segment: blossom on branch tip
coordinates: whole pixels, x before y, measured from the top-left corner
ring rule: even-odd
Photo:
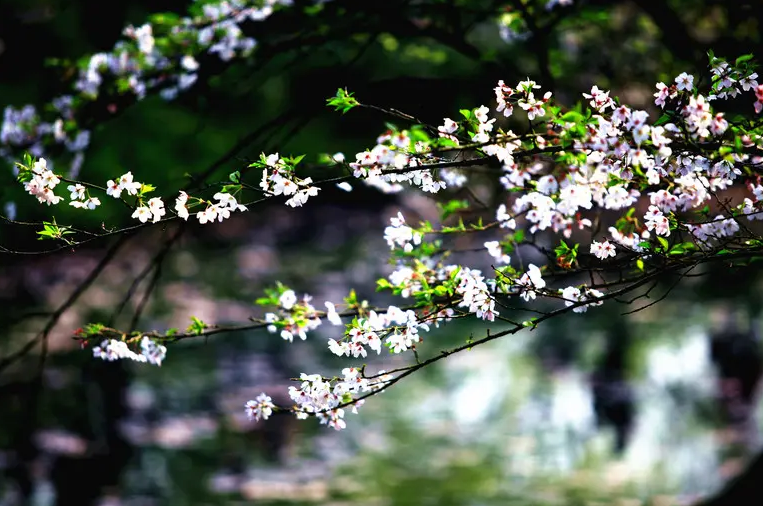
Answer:
[[[273,410],[275,407],[270,397],[264,393],[261,393],[253,400],[248,401],[245,405],[245,413],[250,420],[259,421],[260,419],[267,420],[272,414]]]
[[[127,173],[121,176],[118,181],[118,187],[120,191],[126,191],[130,195],[137,195],[137,194],[141,187],[141,183],[133,181],[133,176],[131,172],[127,172]],[[111,195],[116,198],[120,195],[116,195]]]

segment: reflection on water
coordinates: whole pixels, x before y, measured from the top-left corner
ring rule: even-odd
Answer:
[[[633,435],[622,458],[613,461],[611,453],[613,433],[597,430],[589,374],[578,369],[566,368],[547,376],[533,366],[526,353],[529,335],[502,341],[458,357],[443,366],[447,376],[458,379],[458,384],[446,395],[434,395],[420,403],[415,391],[421,388],[413,378],[408,386],[409,406],[396,410],[421,432],[416,438],[426,438],[434,434],[451,436],[455,445],[462,444],[476,448],[487,446],[499,451],[503,470],[497,474],[503,479],[537,483],[540,477],[559,477],[588,469],[596,472],[602,482],[596,486],[632,486],[638,497],[663,493],[708,494],[721,484],[722,477],[718,475],[718,454],[722,444],[685,403],[685,399],[706,400],[712,393],[713,372],[707,353],[707,336],[698,328],[689,328],[679,344],[659,343],[648,348],[644,373],[635,382],[637,414]],[[394,400],[380,399],[376,403],[406,403],[405,394],[397,394]],[[392,406],[376,408],[375,415],[391,410]],[[444,405],[450,408],[444,416],[441,410]]]

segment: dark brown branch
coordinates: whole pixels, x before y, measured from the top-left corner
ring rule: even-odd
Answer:
[[[39,342],[46,343],[49,334],[60,318],[79,298],[92,284],[95,280],[114,258],[117,252],[132,236],[132,234],[123,234],[108,250],[99,263],[94,267],[85,280],[83,280],[66,300],[53,312],[48,322],[42,330],[36,337],[29,341],[21,348],[10,355],[0,360],[0,372],[1,372],[31,351]]]

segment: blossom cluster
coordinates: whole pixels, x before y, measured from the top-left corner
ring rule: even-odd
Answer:
[[[142,206],[138,206],[132,214],[132,218],[138,219],[141,223],[146,223],[150,218],[154,224],[159,221],[166,213],[163,202],[159,196],[148,200],[147,204]]]
[[[363,400],[353,400],[352,394],[375,392],[383,389],[393,378],[382,371],[371,378],[365,377],[360,369],[351,367],[342,369],[342,378],[328,379],[324,378],[317,374],[309,374],[301,373],[300,377],[301,383],[299,387],[289,386],[289,396],[295,403],[295,413],[298,418],[306,418],[310,415],[315,415],[321,423],[338,430],[346,428],[346,423],[344,419],[345,412],[341,406],[352,403],[352,412],[357,414],[357,408],[363,405]]]
[[[140,345],[140,353],[137,353],[130,349],[126,342],[114,339],[104,340],[100,345],[93,348],[93,353],[94,357],[109,361],[115,361],[121,359],[128,359],[136,361],[160,366],[165,358],[166,354],[166,347],[157,343],[153,340],[146,336],[142,337]]]
[[[93,210],[97,208],[101,203],[99,198],[89,196],[89,194],[86,187],[79,183],[76,183],[67,187],[70,192],[71,206],[78,208]]]
[[[654,230],[657,235],[664,236],[670,236],[669,220],[657,206],[652,205],[644,216],[647,229],[651,231]]]
[[[448,185],[444,180],[436,178],[432,171],[416,169],[430,156],[423,152],[424,144],[414,141],[413,134],[426,139],[426,134],[420,130],[413,132],[407,130],[397,131],[388,130],[377,138],[377,144],[371,149],[356,154],[356,161],[348,164],[356,178],[362,179],[365,184],[386,193],[397,193],[405,189],[404,182],[429,193],[437,193]]]
[[[457,270],[457,278],[458,284],[454,291],[463,298],[459,304],[460,307],[467,307],[469,312],[475,314],[478,318],[489,321],[494,321],[495,317],[499,312],[495,310],[495,301],[490,292],[490,290],[481,271],[464,267],[452,266],[446,267],[445,271],[449,274]]]
[[[534,300],[540,292],[546,287],[546,283],[542,276],[540,268],[533,264],[529,264],[528,269],[516,282],[520,289],[520,296],[526,301]]]
[[[300,301],[293,290],[285,289],[276,300],[279,308],[278,314],[273,312],[266,313],[265,320],[269,333],[279,333],[283,339],[292,342],[295,336],[303,340],[307,339],[307,332],[316,329],[321,323],[321,315],[309,302],[313,299],[305,294]],[[339,317],[332,314],[331,318],[335,320]]]
[[[48,205],[54,205],[59,203],[63,197],[56,196],[53,190],[61,181],[47,166],[47,161],[43,158],[34,162],[31,171],[33,174],[31,180],[24,182],[24,188],[29,194],[36,197],[40,203],[44,203]]]
[[[762,91],[757,81],[758,74],[746,68],[741,68],[736,65],[732,66],[722,58],[718,58],[713,55],[710,62],[713,86],[712,87],[714,93],[707,97],[709,100],[734,98],[742,92],[754,90],[757,97]],[[754,105],[756,113],[760,112],[761,106]],[[738,59],[737,63],[746,58],[744,55]]]
[[[559,290],[559,292],[565,301],[565,305],[569,307],[580,302],[591,300],[593,302],[583,305],[578,305],[571,310],[576,313],[583,313],[587,311],[588,307],[594,307],[603,304],[603,301],[597,299],[605,295],[600,291],[583,285],[580,287],[569,287]]]
[[[401,247],[406,252],[411,252],[414,248],[421,243],[423,237],[422,233],[413,229],[406,224],[405,219],[402,213],[398,212],[397,216],[390,218],[391,225],[386,227],[384,233],[384,238],[390,248]]]
[[[385,342],[392,353],[399,353],[414,347],[416,343],[420,341],[419,330],[429,331],[429,324],[421,321],[413,310],[402,310],[395,306],[389,306],[387,310],[381,313],[371,310],[367,316],[357,318],[349,325],[344,337],[339,340],[329,339],[328,346],[330,351],[339,356],[367,357],[366,347],[379,354],[382,347],[382,337],[386,336]]]
[[[312,185],[312,180],[310,177],[303,179],[297,178],[293,171],[293,165],[291,165],[277,153],[266,156],[262,155],[260,163],[256,162],[251,166],[258,166],[263,168],[260,184],[260,188],[269,196],[275,196],[282,195],[291,197],[286,201],[286,205],[293,207],[300,207],[306,203],[309,197],[318,195],[319,188]]]
[[[54,144],[63,145],[69,152],[74,154],[71,162],[70,173],[75,178],[84,160],[84,151],[90,144],[90,131],[82,129],[77,130],[64,126],[72,123],[74,117],[73,100],[72,96],[66,95],[54,99],[49,106],[56,118],[51,121],[43,121],[37,109],[32,105],[27,105],[17,108],[9,105],[4,110],[2,123],[0,127],[0,156],[12,164],[15,160],[14,148],[26,148],[33,156],[40,157],[44,155],[46,144]]]
[[[146,224],[149,220],[155,224],[167,214],[164,202],[160,197],[153,197],[144,202],[143,195],[155,189],[151,186],[135,181],[132,172],[128,172],[114,180],[108,180],[106,184],[106,194],[115,199],[123,199],[123,193],[137,197],[137,204],[130,216]],[[39,158],[29,167],[18,164],[27,174],[20,173],[19,177],[28,193],[38,198],[40,202],[50,205],[59,203],[63,198],[54,194],[53,189],[61,180],[55,173],[47,168],[48,161],[44,158]],[[199,223],[221,222],[230,217],[232,212],[248,210],[246,206],[239,203],[233,194],[223,191],[214,194],[213,198],[217,202],[209,202],[199,198],[194,199],[207,205],[204,209],[195,213]],[[74,207],[93,210],[101,204],[100,198],[91,196],[88,188],[80,183],[75,183],[68,186],[71,200],[70,205]],[[187,220],[190,215],[188,207],[189,195],[181,190],[175,202],[175,212],[179,218]]]
[[[253,400],[248,401],[245,405],[245,412],[250,420],[259,421],[260,419],[267,420],[272,414],[275,407],[272,401],[272,398],[264,393],[262,393]]]
[[[217,203],[207,202],[205,209],[196,213],[197,220],[201,224],[210,223],[215,221],[220,222],[230,217],[232,212],[241,212],[249,210],[245,205],[239,204],[234,195],[226,192],[218,192],[213,195],[213,199],[217,200]],[[181,191],[175,202],[175,211],[178,217],[182,219],[187,220],[190,215],[187,205],[188,205],[189,196],[186,192]]]
[[[157,91],[164,99],[172,100],[181,92],[188,89],[197,81],[202,61],[214,57],[226,62],[236,58],[245,58],[251,55],[258,42],[245,35],[245,23],[265,20],[278,8],[292,5],[293,0],[222,0],[209,2],[196,0],[190,9],[191,15],[175,19],[159,15],[141,26],[127,26],[123,32],[124,39],[118,41],[110,51],[97,53],[84,58],[78,67],[78,75],[70,92],[56,97],[48,107],[39,110],[32,105],[15,108],[11,106],[6,107],[0,129],[0,155],[12,162],[14,158],[13,148],[25,148],[35,156],[44,156],[47,145],[62,145],[74,155],[69,175],[75,177],[84,159],[83,153],[90,141],[90,132],[78,127],[79,110],[105,91],[110,94],[130,93],[137,101],[145,98],[150,92]],[[50,119],[42,119],[48,114],[41,111],[52,110]]]

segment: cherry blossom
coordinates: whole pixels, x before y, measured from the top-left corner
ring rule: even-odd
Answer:
[[[158,344],[147,336],[143,336],[140,345],[141,353],[137,353],[131,350],[126,342],[113,339],[103,341],[100,345],[93,348],[93,356],[108,361],[113,361],[121,359],[128,359],[160,366],[166,355],[166,347]]]
[[[676,87],[678,91],[684,91],[682,90],[690,91],[693,87],[694,76],[690,75],[684,72],[675,78]]]
[[[245,406],[245,413],[250,420],[257,421],[261,419],[266,420],[271,416],[275,407],[270,397],[264,393],[261,393],[253,400],[248,401]]]
[[[150,208],[146,206],[138,206],[130,217],[137,219],[142,223],[146,223],[150,219],[152,219],[153,214]]]
[[[533,264],[528,264],[528,270],[517,280],[517,284],[521,287],[520,296],[526,301],[528,301],[536,298],[536,291],[545,288],[546,284],[544,279],[543,279],[539,268]]]
[[[70,198],[73,200],[81,200],[85,199],[85,192],[86,188],[81,184],[77,183],[78,184],[70,185],[66,188],[71,192]]]
[[[384,232],[384,238],[391,249],[397,246],[402,247],[404,251],[408,252],[412,251],[415,245],[421,244],[422,238],[422,234],[414,230],[410,227],[406,225],[405,219],[402,213],[398,212],[397,216],[390,218],[391,225],[387,227]]]
[[[126,191],[130,195],[136,195],[142,186],[140,182],[133,181],[133,176],[131,172],[127,172],[120,177],[118,181],[118,189],[121,191]],[[116,198],[118,198],[118,193],[117,195],[111,194]],[[107,183],[107,186],[111,187],[112,185]]]
[[[495,105],[461,110],[462,122],[445,117],[442,125],[388,126],[347,164],[343,155],[326,156],[326,165],[345,172],[339,177],[321,177],[316,170],[307,178],[299,165],[303,157],[264,153],[245,170],[236,171],[216,190],[194,190],[194,197],[176,189],[169,193],[137,181],[129,171],[101,188],[54,172],[44,157],[26,158],[19,168],[19,180],[27,191],[49,206],[59,200],[53,189],[65,180],[74,207],[93,209],[100,205],[99,192],[120,200],[146,226],[167,219],[163,195],[176,195],[174,208],[177,218],[187,220],[193,207],[199,223],[217,223],[246,210],[250,193],[258,199],[279,197],[287,207],[305,206],[326,184],[352,190],[347,178],[391,194],[405,190],[438,195],[439,218],[420,213],[416,226],[397,210],[380,234],[389,247],[389,274],[377,280],[377,288],[411,305],[374,305],[352,293],[341,302],[324,301],[325,311],[314,308],[311,297],[279,283],[256,303],[267,307],[264,316],[252,316],[253,324],[296,346],[317,330],[330,353],[355,363],[382,352],[416,357],[416,363],[395,370],[401,377],[421,366],[418,352],[430,343],[425,334],[454,318],[475,318],[509,325],[511,333],[542,323],[546,316],[567,311],[581,314],[620,294],[621,283],[607,279],[605,266],[615,265],[636,278],[659,274],[661,268],[683,268],[682,260],[701,260],[722,250],[744,251],[750,234],[744,224],[763,217],[763,188],[753,168],[763,163],[760,129],[723,113],[721,101],[740,96],[747,97],[748,115],[763,110],[763,86],[758,85],[753,65],[740,58],[734,65],[711,56],[710,82],[683,72],[670,84],[656,83],[655,103],[661,109],[654,119],[647,111],[624,104],[607,90],[592,86],[583,103],[573,107],[557,103],[554,95],[529,78],[512,86],[498,80]],[[381,391],[396,380],[387,374],[367,375],[365,367],[352,366],[332,377],[303,373],[289,392],[293,407],[276,407],[264,393],[244,406],[251,419],[267,419],[275,409],[291,410],[298,418],[312,417],[337,430],[346,428],[345,412],[358,407],[363,396]],[[165,348],[144,336],[140,353],[131,350],[132,342],[107,334],[93,355],[109,360],[125,358],[161,364]],[[199,35],[205,49],[224,60],[249,50],[235,23]],[[152,25],[143,25],[125,32],[133,51],[161,62],[161,48]],[[82,69],[88,92],[97,93],[113,57],[104,54]],[[182,54],[171,62],[182,70],[173,87],[191,86],[200,65],[194,54]],[[519,134],[504,130],[499,117],[512,115],[515,104],[527,112],[526,130]],[[495,183],[495,195],[486,205],[476,193],[482,181],[473,168],[481,163]],[[237,13],[209,3],[204,14],[217,22]],[[86,144],[89,138],[70,135],[57,123],[57,136],[67,136],[69,144]],[[515,309],[545,316],[513,322]],[[133,73],[136,95],[150,81]],[[717,193],[738,187],[740,196],[724,200]],[[46,223],[48,236],[62,236],[62,229]],[[473,232],[472,247],[453,246]],[[22,135],[9,127],[4,134],[10,139]],[[35,110],[12,113],[33,119]]]
[[[609,257],[613,257],[616,256],[616,250],[615,246],[606,240],[602,242],[592,241],[590,249],[590,252],[595,255],[598,259],[604,260]]]
[[[189,216],[189,211],[186,205],[188,201],[188,195],[185,191],[181,191],[175,202],[175,211],[181,219],[187,220]]]

